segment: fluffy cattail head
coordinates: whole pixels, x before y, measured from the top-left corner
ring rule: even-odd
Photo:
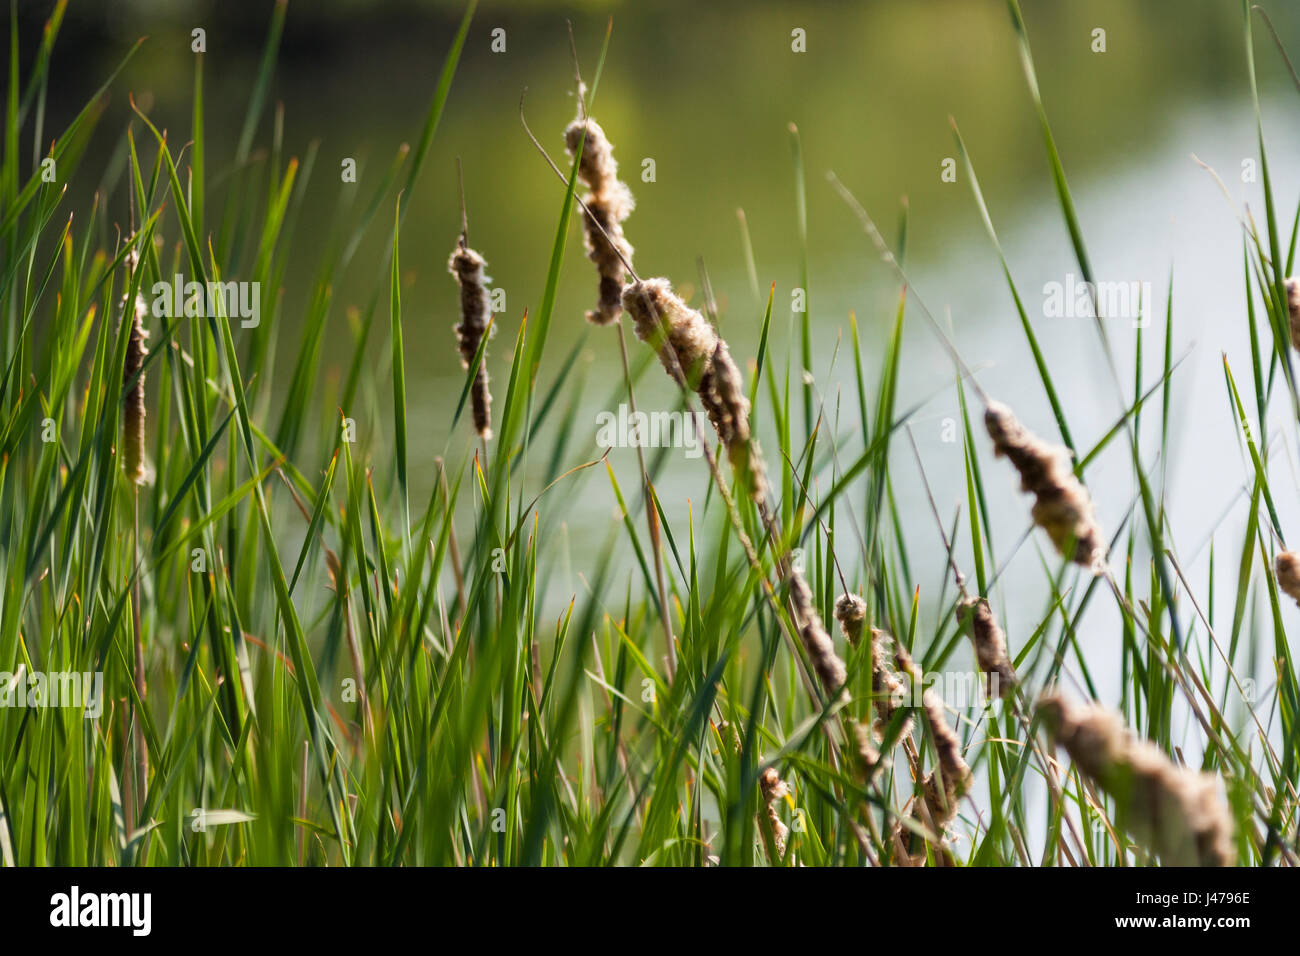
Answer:
[[[792,569],[790,576],[790,594],[795,613],[799,635],[815,671],[828,697],[832,699],[843,696],[847,673],[844,663],[835,652],[833,643],[813,605],[812,596],[807,584],[798,569]]]
[[[1300,554],[1290,551],[1281,551],[1275,559],[1275,569],[1278,585],[1283,592],[1300,604]]]
[[[449,259],[449,270],[459,284],[461,322],[455,326],[462,366],[468,369],[474,360],[489,326],[489,299],[486,285],[485,260],[479,253],[464,244],[463,236]],[[485,360],[478,365],[471,387],[471,407],[475,429],[484,440],[491,439],[491,398]]]
[[[1094,518],[1091,500],[1086,490],[1072,474],[1067,450],[1044,442],[1025,429],[1006,405],[990,400],[985,415],[985,423],[997,454],[1006,456],[1020,473],[1023,490],[1036,495],[1032,513],[1034,522],[1046,531],[1059,552],[1078,564],[1100,570],[1105,556],[1105,543],[1099,526]]]
[[[942,702],[933,691],[925,690],[922,699],[923,707],[939,761],[939,779],[928,778],[923,793],[935,826],[943,826],[955,816],[958,800],[970,789],[971,771],[964,759],[960,740],[949,724]],[[898,644],[895,649],[895,659],[900,671],[908,673],[915,683],[922,683],[922,672],[905,648]]]
[[[623,308],[621,294],[627,278],[625,271],[632,258],[633,250],[625,237],[622,225],[635,206],[630,188],[618,179],[617,164],[612,155],[613,147],[604,131],[594,119],[580,115],[565,130],[566,149],[572,159],[581,150],[577,174],[591,191],[582,199],[585,206],[584,225],[588,257],[596,266],[599,278],[599,294],[596,308],[587,312],[586,319],[595,325],[608,325],[617,320]]]
[[[131,323],[123,373],[123,387],[127,389],[123,409],[123,467],[129,479],[136,485],[149,484],[150,473],[145,454],[145,423],[146,419],[144,362],[148,352],[145,342],[149,335],[143,323],[149,309],[142,295],[137,294],[131,308],[127,307],[127,296],[123,300],[123,321]],[[139,256],[133,249],[128,257],[129,267],[133,273]]]
[[[663,278],[652,278],[630,284],[622,293],[623,308],[632,316],[636,336],[656,349],[666,370],[673,375],[679,367],[687,379],[687,384],[694,388],[706,364],[710,361],[718,343],[718,338],[712,327],[697,310],[692,309],[673,292],[670,282]]]
[[[879,751],[876,740],[868,723],[855,721],[852,723],[854,750],[853,755],[854,771],[859,782],[864,784],[869,782],[878,768],[882,765],[882,756]]]
[[[1007,698],[1011,696],[1017,683],[1017,679],[1009,658],[1004,634],[992,612],[987,600],[981,597],[962,601],[960,607],[962,612],[969,615],[978,667],[986,676],[987,695]]]
[[[866,605],[862,598],[852,593],[843,593],[837,600],[835,606],[835,616],[848,643],[856,647],[860,640],[866,615]]]
[[[570,123],[565,131],[566,150],[572,159],[581,145],[582,153],[578,170],[579,178],[595,193],[600,193],[617,183],[617,163],[612,155],[613,147],[603,128],[592,118],[577,119]]]
[[[1215,777],[1175,765],[1157,746],[1133,736],[1117,715],[1094,705],[1072,705],[1057,695],[1049,695],[1040,700],[1037,710],[1055,741],[1068,752],[1077,768],[1115,801],[1117,823],[1168,866],[1229,866],[1234,860],[1232,820],[1227,805],[1218,798]]]
[[[775,854],[779,858],[785,855],[788,834],[788,829],[779,817],[776,808],[777,802],[785,798],[790,790],[774,768],[769,767],[760,774],[759,784],[765,808],[766,824]]]
[[[735,472],[749,488],[751,498],[758,503],[765,499],[767,490],[764,461],[756,438],[751,435],[749,424],[750,403],[744,392],[742,377],[738,368],[732,359],[726,342],[719,338],[710,363],[701,379],[698,391],[703,405],[720,438],[726,446],[729,459]]]
[[[882,735],[886,732],[895,715],[907,698],[907,689],[892,668],[889,660],[890,636],[874,627],[871,631],[872,639],[872,693],[877,716],[876,728]],[[904,719],[898,734],[899,739],[909,736],[912,728],[911,718]]]
[[[750,433],[749,421],[750,405],[744,393],[742,377],[727,347],[701,313],[691,308],[673,292],[671,284],[664,278],[653,278],[631,283],[622,294],[623,307],[633,319],[635,332],[640,339],[655,348],[665,369],[673,376],[685,375],[685,384],[696,391],[705,410],[726,448],[734,471],[746,481],[753,501],[762,501],[766,494],[765,465],[757,442]]]
[[[592,193],[585,197],[584,227],[588,258],[595,264],[599,278],[597,306],[586,313],[587,320],[596,325],[611,325],[623,311],[622,295],[627,276],[624,263],[632,261],[633,249],[624,234],[622,224],[632,209],[632,196],[624,184],[617,182],[605,192]]]

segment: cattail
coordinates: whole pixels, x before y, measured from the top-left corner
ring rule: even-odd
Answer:
[[[588,258],[595,264],[599,278],[597,307],[585,313],[588,322],[600,326],[612,324],[622,312],[622,293],[626,279],[624,260],[630,263],[634,250],[625,237],[621,223],[626,219],[632,207],[631,195],[625,187],[610,194],[588,194],[584,199],[585,207],[584,220],[586,244]]]
[[[828,697],[844,696],[843,688],[847,678],[845,665],[835,652],[833,643],[813,605],[811,591],[798,569],[792,569],[790,576],[790,596],[795,609],[799,635],[815,671]]]
[[[849,593],[844,593],[837,599],[834,610],[836,619],[839,623],[846,640],[850,646],[856,647],[860,640],[866,614],[866,605],[862,598],[857,595]]]
[[[716,725],[716,730],[722,743],[732,753],[738,755],[742,752],[742,742],[736,726],[730,722],[723,720]]]
[[[1078,564],[1098,568],[1105,555],[1105,546],[1101,531],[1094,517],[1092,503],[1086,490],[1072,474],[1067,450],[1044,442],[1025,429],[1006,405],[990,400],[985,415],[985,423],[997,454],[1008,457],[1021,476],[1023,490],[1034,494],[1036,499],[1032,512],[1034,522],[1046,531],[1059,552]]]
[[[617,164],[612,155],[612,145],[601,127],[593,120],[580,118],[569,125],[565,132],[566,146],[571,157],[575,155],[581,142],[582,153],[577,174],[591,191],[582,199],[585,206],[584,223],[588,258],[595,264],[599,277],[599,293],[596,308],[585,313],[587,320],[596,325],[607,325],[617,320],[623,308],[621,295],[626,279],[625,264],[632,261],[633,249],[625,237],[622,225],[635,206],[630,189],[617,178]]]
[[[143,296],[137,293],[133,308],[128,311],[126,296],[123,300],[123,320],[131,323],[123,374],[123,387],[128,389],[125,399],[123,413],[123,464],[129,479],[138,486],[149,482],[149,470],[145,455],[145,377],[142,371],[148,350],[145,344],[148,334],[144,326],[144,319],[149,311]],[[133,250],[128,256],[130,269],[133,273],[139,255]]]
[[[579,164],[578,176],[594,193],[602,193],[612,189],[618,182],[618,165],[612,154],[613,147],[603,128],[593,118],[580,116],[568,125],[565,131],[566,150],[572,158],[581,144],[582,154]],[[585,92],[580,89],[580,98]]]
[[[1009,658],[1004,633],[997,622],[986,599],[979,597],[963,600],[959,606],[961,611],[969,612],[978,667],[986,675],[987,696],[1007,698],[1011,696],[1018,681]]]
[[[1300,605],[1300,554],[1290,551],[1281,551],[1275,559],[1275,570],[1278,584],[1282,591]]]
[[[761,772],[759,784],[765,806],[767,833],[776,857],[771,862],[775,863],[785,856],[788,834],[788,829],[778,816],[775,803],[785,798],[788,793],[788,788],[775,769],[770,767]]]
[[[855,769],[859,782],[866,784],[882,764],[882,757],[869,724],[865,722],[855,721],[852,725],[854,750],[853,754]]]
[[[1290,333],[1293,345],[1300,350],[1300,280],[1295,277],[1286,278],[1284,285],[1287,296],[1287,303]]]
[[[895,715],[907,697],[907,689],[891,668],[888,657],[889,636],[883,631],[872,628],[872,687],[874,703],[877,715],[877,729],[882,735],[886,732]],[[912,724],[910,717],[903,720],[898,735],[899,739],[908,737],[911,732]]]
[[[489,300],[485,283],[490,280],[484,273],[486,262],[480,254],[466,245],[463,236],[449,259],[449,270],[459,283],[461,322],[455,327],[463,367],[467,369],[474,360],[488,328],[489,316]],[[470,398],[475,431],[486,441],[492,437],[491,427],[489,379],[485,359],[478,365],[471,387]]]
[[[922,701],[939,761],[939,779],[935,781],[933,772],[923,782],[923,795],[936,827],[942,827],[955,816],[958,800],[970,789],[971,771],[963,758],[961,742],[949,724],[941,700],[933,691],[924,690]],[[909,674],[915,683],[922,683],[922,672],[902,645],[895,647],[895,659],[900,670]]]
[[[758,444],[751,434],[749,424],[750,403],[744,393],[740,372],[730,355],[729,350],[700,312],[690,308],[674,293],[667,279],[655,278],[632,283],[623,291],[623,307],[632,316],[637,337],[657,350],[663,365],[670,375],[682,374],[687,379],[682,383],[696,391],[709,418],[727,449],[730,462],[737,477],[747,482],[753,501],[760,502],[765,499],[767,489],[764,464]]]
[[[1117,822],[1168,866],[1229,866],[1234,862],[1233,825],[1227,806],[1219,800],[1214,776],[1175,765],[1156,745],[1131,735],[1118,715],[1092,704],[1074,706],[1055,694],[1039,701],[1038,709],[1055,741],[1067,751],[1078,769],[1116,802]]]

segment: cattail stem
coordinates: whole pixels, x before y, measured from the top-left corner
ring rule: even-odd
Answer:
[[[776,546],[779,539],[774,522],[766,507],[762,460],[755,441],[748,439],[748,405],[739,386],[740,375],[724,350],[715,362],[722,368],[721,380],[700,397],[709,411],[711,399],[720,419],[713,420],[716,427],[730,428],[730,432],[718,431],[725,443],[740,485],[746,484],[738,479],[742,473],[748,480],[750,495],[758,507],[765,531],[772,541],[774,553],[778,555],[778,576],[789,580],[791,569],[788,552]],[[766,597],[776,613],[778,623],[812,699],[817,701],[817,692],[804,668],[774,590],[741,520],[739,512],[708,443],[703,443],[704,457],[747,559],[761,583]],[[629,306],[629,292],[635,290],[633,299],[638,300],[646,314],[658,321],[657,310],[627,257],[611,242],[626,272],[635,282],[623,292],[622,305],[626,311]],[[675,348],[660,349],[660,357],[671,378],[683,389],[687,411],[693,413],[689,396],[692,390]],[[568,186],[568,179],[551,158],[528,126],[521,96],[520,119],[527,136],[563,185]],[[744,429],[736,428],[737,409],[743,409]],[[575,197],[586,213],[587,207],[582,199]],[[712,358],[719,354],[715,340]],[[824,728],[831,735],[830,725]]]
[[[300,791],[298,805],[299,819],[306,819],[309,780],[308,776],[310,741],[304,741],[300,766]],[[297,838],[298,866],[303,867],[305,858],[306,827],[299,825],[297,829]]]
[[[132,300],[131,289],[139,259],[139,253],[133,248],[126,257],[128,272],[127,289],[122,302],[122,321],[130,324],[122,379],[124,388],[122,458],[124,469],[132,488],[132,557],[135,568],[131,585],[133,662],[133,680],[140,709],[145,708],[147,697],[146,672],[141,621],[139,567],[141,563],[139,540],[139,488],[150,480],[145,453],[145,432],[146,412],[144,362],[148,352],[145,342],[148,334],[143,322],[149,310],[138,290]],[[144,813],[148,776],[148,752],[143,730],[143,715],[137,712],[131,737],[134,813]],[[144,825],[132,814],[128,816],[128,826]]]
[[[134,732],[130,724],[133,708],[128,697],[120,700],[122,705],[118,715],[118,728],[122,743],[122,772],[120,776],[120,786],[122,817],[123,844],[129,843],[130,836],[135,826],[135,787],[136,771],[134,750],[135,746]]]
[[[139,577],[137,573],[133,580],[131,592],[134,656],[134,678],[141,709],[145,708],[147,696],[146,672],[141,622]],[[135,791],[138,798],[138,810],[143,811],[146,801],[148,774],[148,758],[147,745],[143,730],[143,720],[139,717],[135,722],[134,744],[135,772],[138,783]],[[137,485],[133,490],[133,551],[139,564],[139,490]],[[141,826],[146,821],[140,820]]]

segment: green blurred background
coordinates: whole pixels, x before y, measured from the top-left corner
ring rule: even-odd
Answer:
[[[958,119],[1018,282],[1085,447],[1113,423],[1121,407],[1088,321],[1043,318],[1041,287],[1075,270],[1003,0],[917,0],[909,2],[484,3],[479,8],[438,134],[416,189],[402,235],[403,293],[413,468],[430,472],[435,454],[458,460],[470,445],[467,423],[447,431],[462,379],[452,335],[457,293],[445,265],[459,227],[454,157],[463,157],[472,236],[508,302],[489,361],[501,389],[523,310],[538,305],[563,193],[523,135],[517,109],[525,86],[530,124],[557,158],[574,103],[565,20],[571,20],[589,79],[611,14],[614,34],[592,112],[609,133],[638,203],[626,227],[642,275],[666,275],[684,290],[698,289],[702,259],[722,307],[721,328],[739,357],[752,358],[767,288],[775,282],[774,348],[784,360],[800,261],[789,123],[798,124],[806,163],[814,377],[842,435],[857,435],[856,408],[846,344],[849,312],[857,313],[868,370],[894,316],[899,286],[823,176],[832,169],[892,235],[904,195],[911,209],[906,261],[933,311],[949,309],[958,343],[989,389],[1013,402],[1027,424],[1051,435],[1051,421],[996,259],[965,182],[943,183],[940,164],[955,153],[948,117]],[[1258,155],[1238,3],[1233,0],[1023,0],[1042,91],[1101,278],[1152,282],[1162,319],[1166,284],[1174,276],[1178,349],[1198,344],[1175,384],[1183,416],[1171,455],[1197,463],[1237,454],[1223,395],[1220,350],[1245,366],[1240,230],[1232,207],[1190,153],[1219,169],[1235,202],[1259,203],[1259,185],[1241,182],[1241,162]],[[285,152],[297,156],[319,140],[318,160],[291,252],[276,335],[287,374],[327,225],[343,190],[369,189],[402,142],[414,142],[462,9],[457,3],[291,1],[272,93],[283,109]],[[60,129],[138,36],[149,38],[118,83],[98,140],[106,159],[127,117],[127,89],[179,143],[188,138],[193,68],[190,29],[206,28],[209,206],[216,209],[262,49],[270,2],[74,1],[54,61],[47,129]],[[570,463],[597,456],[594,416],[617,393],[618,353],[613,334],[582,322],[596,287],[574,223],[547,357],[556,362],[585,335],[575,382],[589,378]],[[909,324],[900,407],[925,400],[912,425],[945,513],[961,494],[961,451],[941,438],[943,420],[957,414],[950,365],[919,318]],[[1265,30],[1256,21],[1261,94],[1283,219],[1295,208],[1298,95]],[[367,301],[381,276],[389,226],[381,214],[336,293],[321,378],[342,374],[351,355],[343,314]],[[1231,499],[1215,469],[1171,463],[1171,510],[1183,506],[1194,535],[1208,534]],[[676,513],[705,487],[703,468],[677,454],[663,480]],[[374,409],[387,407],[387,343],[376,333],[367,360]],[[1127,482],[1107,490],[1103,459],[1092,487],[1111,528],[1132,496]],[[642,407],[672,407],[668,382],[655,370],[642,385]],[[1297,7],[1271,4],[1282,41],[1299,50]],[[898,491],[923,540],[932,524],[916,485]],[[752,233],[759,297],[746,268],[737,215],[743,207]],[[572,483],[599,506],[613,501],[595,469]],[[21,0],[24,36],[34,38],[51,4]],[[620,449],[611,458],[627,489],[635,485],[635,455]],[[98,187],[92,162],[70,194],[76,205]],[[339,182],[345,156],[362,165],[360,185]],[[110,218],[126,223],[125,196],[110,196]],[[1131,331],[1118,327],[1123,363],[1131,361]],[[790,50],[794,28],[806,30],[807,53]],[[1024,511],[1009,479],[1002,507]],[[1094,28],[1106,30],[1106,53],[1092,52]],[[639,179],[646,157],[655,160],[656,182]],[[505,29],[506,52],[489,48],[496,28]],[[273,109],[259,129],[258,145],[269,143]],[[376,410],[372,424],[381,437],[386,419]]]

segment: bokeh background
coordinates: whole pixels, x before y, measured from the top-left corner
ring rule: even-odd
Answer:
[[[549,3],[484,1],[479,7],[433,150],[417,184],[401,240],[413,468],[431,474],[435,455],[458,461],[471,446],[467,424],[447,429],[463,380],[452,338],[457,292],[445,266],[459,227],[454,157],[463,157],[472,236],[508,300],[489,362],[501,389],[523,311],[540,300],[563,189],[526,140],[517,113],[524,88],[530,124],[557,158],[575,105],[565,21],[570,19],[589,79],[611,14],[614,33],[592,111],[609,133],[638,202],[627,227],[639,270],[698,291],[703,261],[721,306],[721,328],[739,358],[753,358],[767,288],[776,283],[773,347],[782,362],[792,343],[791,289],[801,281],[790,123],[798,124],[806,167],[813,377],[851,457],[858,430],[847,317],[856,314],[871,379],[897,304],[898,285],[824,175],[832,169],[893,237],[903,196],[908,204],[907,264],[919,292],[936,315],[949,311],[956,342],[985,385],[1042,435],[1055,432],[999,266],[964,177],[942,182],[942,161],[956,155],[948,116],[959,121],[1001,239],[1083,448],[1092,446],[1123,408],[1089,320],[1045,317],[1042,287],[1076,271],[1003,0],[872,2]],[[1259,158],[1238,3],[1233,0],[1023,0],[1043,95],[1099,278],[1152,283],[1153,333],[1162,325],[1172,276],[1176,356],[1188,355],[1174,378],[1176,417],[1166,457],[1151,464],[1166,474],[1173,535],[1184,559],[1205,562],[1212,532],[1229,530],[1244,508],[1242,459],[1223,383],[1222,354],[1245,376],[1248,366],[1240,214],[1262,215],[1260,184],[1242,181],[1242,162]],[[460,3],[291,0],[271,96],[282,107],[284,152],[299,156],[318,141],[318,157],[285,277],[277,336],[287,373],[324,235],[342,190],[366,188],[403,142],[414,142],[462,10]],[[269,1],[73,0],[55,56],[46,128],[61,129],[138,37],[149,38],[116,84],[98,141],[104,156],[69,187],[74,205],[100,187],[132,92],[176,143],[188,138],[193,66],[189,31],[205,28],[209,205],[231,160],[272,10]],[[556,363],[581,339],[573,384],[585,383],[570,463],[597,457],[595,413],[610,408],[620,374],[615,337],[583,323],[595,286],[574,222],[547,357]],[[908,320],[900,409],[923,401],[911,424],[946,521],[963,494],[960,445],[943,441],[943,422],[958,413],[951,364],[915,311]],[[1297,89],[1259,20],[1255,22],[1263,119],[1282,218],[1290,220],[1297,198]],[[342,315],[367,301],[381,275],[388,228],[382,215],[337,290],[322,362],[335,375],[352,359]],[[592,468],[555,491],[545,505],[570,526],[578,552],[594,550],[615,520],[604,470]],[[914,541],[934,558],[920,583],[937,585],[944,570],[938,539],[905,441],[898,446],[894,487]],[[1043,588],[1036,542],[1010,557],[1014,531],[1028,526],[1010,474],[992,476],[993,510],[1005,516],[1010,594],[1024,569],[1030,598]],[[1117,444],[1088,474],[1104,525],[1117,528],[1133,499],[1127,452]],[[672,516],[705,493],[704,466],[677,453],[667,463],[660,490]],[[1300,8],[1279,2],[1267,5],[1283,42],[1300,51]],[[386,340],[373,337],[367,364],[381,411],[389,374]],[[673,408],[668,381],[654,369],[638,388],[642,408]],[[25,57],[51,4],[19,0]],[[1134,372],[1131,324],[1113,323],[1127,397]],[[635,488],[635,452],[617,448],[610,459],[626,488]],[[753,242],[758,294],[747,267],[736,210],[743,208]],[[1155,382],[1160,360],[1159,334],[1150,337],[1144,382]],[[1293,429],[1279,429],[1274,453],[1294,463]],[[359,160],[360,186],[339,182],[343,157]],[[110,218],[126,223],[125,195],[109,194]],[[385,419],[375,411],[373,453],[382,454]],[[1192,159],[1193,154],[1220,172],[1230,197]],[[791,52],[792,29],[806,30],[807,53]],[[274,107],[259,128],[258,145],[270,142]],[[656,182],[639,179],[645,157],[655,159]],[[1106,52],[1092,52],[1094,28],[1106,30]],[[491,52],[494,29],[505,29],[506,52]],[[561,605],[578,584],[555,583]]]

